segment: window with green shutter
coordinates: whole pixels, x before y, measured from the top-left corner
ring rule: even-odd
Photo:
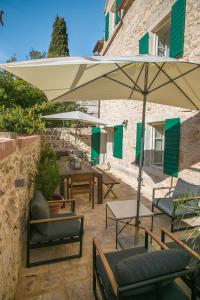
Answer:
[[[141,145],[142,128],[142,123],[137,123],[136,138],[136,150],[135,161],[138,165],[140,163],[140,159]]]
[[[115,25],[117,25],[118,24],[120,19],[119,16],[119,7],[121,3],[121,0],[115,0],[116,9],[115,10]]]
[[[165,120],[165,136],[164,157],[164,165],[163,172],[166,174],[174,177],[178,177],[179,161],[180,138],[180,118],[172,118],[174,119],[169,119]]]
[[[177,0],[173,6],[172,5],[171,15],[171,19],[170,38],[170,57],[174,58],[179,57],[183,55],[184,47],[184,41],[185,21],[186,1],[187,0]]]
[[[93,164],[99,164],[100,150],[100,128],[94,128],[96,127],[92,128],[91,143],[91,161],[95,163]]]
[[[123,155],[123,125],[116,125],[115,127],[114,125],[114,129],[113,144],[113,155],[114,157],[122,159]]]
[[[105,16],[105,40],[107,41],[109,38],[109,11]]]
[[[149,52],[149,33],[147,32],[139,41],[139,54],[148,54]]]

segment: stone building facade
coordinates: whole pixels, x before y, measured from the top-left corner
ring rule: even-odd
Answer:
[[[91,128],[89,127],[86,127],[82,128],[78,128],[77,130],[77,134],[75,128],[48,128],[44,129],[41,135],[43,145],[45,146],[49,146],[57,152],[62,151],[64,151],[76,148],[76,149],[80,149],[86,154],[88,158],[90,157],[91,137]],[[76,137],[76,146],[75,143],[75,135]]]
[[[104,41],[95,45],[95,53],[102,55],[125,55],[129,56],[138,55],[140,50],[139,47],[141,39],[148,33],[148,53],[152,55],[170,56],[170,33],[172,26],[172,12],[175,6],[184,6],[184,24],[183,33],[184,37],[183,52],[178,59],[187,59],[200,62],[200,46],[199,42],[200,34],[200,0],[131,0],[107,0],[105,4],[105,16],[106,30]],[[145,149],[145,156],[143,178],[143,192],[150,197],[152,192],[152,187],[171,183],[172,176],[164,174],[163,167],[164,146],[165,140],[164,124],[166,119],[180,118],[181,129],[180,129],[179,169],[178,177],[200,185],[200,113],[196,111],[191,111],[184,109],[148,103],[147,108]],[[107,135],[106,148],[107,146],[106,162],[110,163],[113,172],[115,173],[128,183],[135,187],[137,183],[138,166],[135,162],[136,158],[136,139],[137,123],[141,122],[142,110],[142,103],[137,101],[120,100],[114,101],[101,101],[100,116],[105,122],[110,122],[118,125],[127,120],[128,124],[123,128],[123,155],[122,159],[113,157],[113,130],[109,129],[106,134]],[[160,147],[162,153],[158,153],[156,149],[156,142],[158,148]]]
[[[26,137],[19,137],[15,139],[3,138],[0,139],[0,178],[1,182],[0,187],[0,227],[1,231],[0,240],[0,299],[9,300],[14,298],[20,270],[22,266],[25,266],[26,254],[26,233],[27,223],[28,205],[32,195],[32,189],[29,180],[36,167],[36,163],[40,150],[40,136],[28,136]]]

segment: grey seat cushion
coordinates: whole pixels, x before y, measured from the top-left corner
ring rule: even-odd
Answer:
[[[120,286],[124,286],[135,283],[169,274],[179,271],[184,270],[188,264],[190,259],[190,255],[183,250],[175,249],[166,249],[168,250],[157,251],[151,252],[129,257],[122,260],[116,265],[116,277],[118,282]]]
[[[49,219],[50,217],[50,213],[49,209],[48,204],[44,197],[40,191],[37,191],[34,195],[33,199],[31,200],[30,209],[31,215],[31,219],[35,220],[44,219]],[[48,223],[43,223],[45,224],[35,224],[31,226],[35,228],[36,232],[37,230],[40,234],[47,235],[48,235],[49,225]]]
[[[155,206],[165,213],[171,217],[187,216],[187,217],[196,215],[196,213],[192,208],[189,208],[183,205],[181,205],[177,208],[175,210],[173,199],[172,197],[167,197],[169,198],[157,198],[153,199],[153,202]]]
[[[171,197],[167,197],[169,198],[154,198],[153,200],[153,204],[162,211],[166,213],[167,215],[172,216],[173,216],[174,205],[173,204],[173,198]]]
[[[200,186],[195,185],[187,182],[179,178],[177,182],[176,186],[172,195],[172,197],[162,198],[157,198],[153,199],[153,201],[154,205],[167,214],[172,217],[179,216],[192,216],[196,215],[195,209],[191,208],[194,207],[198,206],[198,200],[194,200],[184,201],[182,205],[180,201],[180,203],[176,209],[174,209],[174,204],[173,200],[177,198],[178,197],[191,197],[195,195],[199,195],[200,193]]]
[[[58,240],[80,235],[81,231],[81,224],[79,220],[62,220],[64,221],[49,222],[49,224],[48,235],[44,235],[33,229],[31,232],[31,242],[34,243],[45,242]],[[74,215],[73,213],[68,213],[64,214],[55,215],[52,217],[66,217]]]

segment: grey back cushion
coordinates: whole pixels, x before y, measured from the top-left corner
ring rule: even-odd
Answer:
[[[190,196],[199,195],[200,193],[200,185],[195,185],[187,182],[182,179],[179,178],[177,182],[176,186],[173,193],[173,197],[175,198],[180,195],[186,195]]]
[[[34,195],[34,196],[31,202],[31,218],[34,220],[44,219],[48,219],[51,218],[49,209],[48,204],[44,197],[40,191],[37,191]],[[41,234],[47,236],[48,234],[49,223],[45,223],[43,224],[35,224],[33,225],[36,230]]]
[[[199,185],[195,185],[187,182],[182,179],[179,178],[177,182],[176,186],[173,193],[173,198],[176,198],[180,196],[180,198],[183,197],[191,197],[191,200],[192,198],[192,196],[196,195],[200,195],[200,187]],[[188,206],[198,206],[198,200],[192,200],[190,201],[188,201],[184,203]]]
[[[190,259],[190,255],[186,251],[177,249],[170,249],[168,250],[163,250],[146,253],[129,257],[120,261],[116,266],[116,278],[120,286],[123,286],[134,283],[168,274],[182,270],[188,265]]]

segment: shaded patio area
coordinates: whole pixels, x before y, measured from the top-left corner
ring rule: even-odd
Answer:
[[[76,213],[84,215],[85,220],[84,229],[83,252],[83,257],[79,259],[75,259],[53,264],[44,265],[28,269],[24,267],[21,270],[16,296],[16,300],[26,299],[43,300],[58,300],[66,299],[71,300],[86,300],[94,299],[92,288],[92,240],[94,236],[99,239],[104,251],[115,251],[115,224],[113,221],[109,220],[107,229],[105,229],[105,199],[103,204],[95,204],[95,208],[93,211],[87,196],[78,196],[76,202]],[[69,252],[72,248],[77,246],[66,245],[49,248],[33,250],[34,251],[33,256],[39,258],[47,258],[52,256],[61,255],[67,251]],[[118,200],[136,199],[136,191],[126,184],[122,182],[115,188],[115,191],[118,196]],[[160,234],[160,228],[163,227],[169,228],[170,224],[169,218],[165,216],[159,216],[155,218],[154,232],[159,238]],[[151,218],[141,218],[142,226],[150,227]],[[134,234],[134,229],[129,227],[122,233],[123,235],[130,234],[128,235]],[[151,206],[151,201],[143,197],[141,202],[150,208]],[[116,201],[111,197],[106,199],[106,201]]]

